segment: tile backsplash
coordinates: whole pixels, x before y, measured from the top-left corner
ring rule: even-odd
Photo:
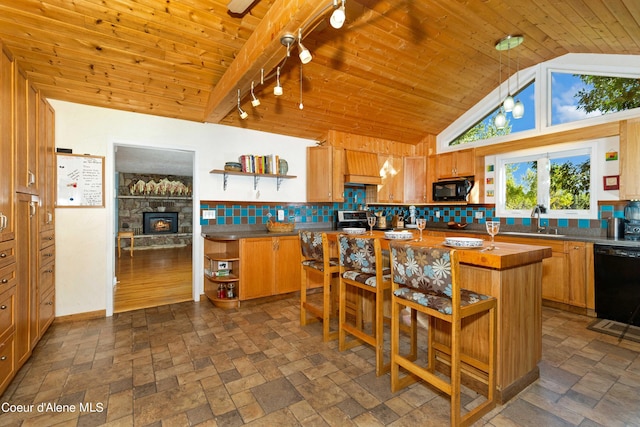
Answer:
[[[216,219],[203,219],[202,211],[200,215],[201,226],[240,225],[258,225],[266,223],[269,219],[269,214],[277,218],[277,210],[283,210],[287,220],[307,225],[333,223],[335,220],[335,211],[340,210],[357,210],[365,207],[374,212],[385,211],[388,215],[403,213],[408,216],[408,205],[366,205],[366,193],[364,187],[348,187],[345,191],[345,203],[273,203],[202,201],[199,206],[201,211],[216,210]],[[485,221],[497,219],[507,226],[520,227],[532,227],[532,218],[496,218],[493,204],[474,204],[472,205],[438,205],[416,206],[416,215],[427,219],[429,227],[445,226],[450,221],[463,223],[484,225]],[[599,218],[595,220],[541,218],[541,225],[558,229],[559,233],[566,234],[569,229],[599,233],[606,231],[608,217],[624,217],[624,202],[613,201],[599,203]]]

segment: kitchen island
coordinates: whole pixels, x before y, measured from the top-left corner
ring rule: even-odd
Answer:
[[[542,260],[552,256],[551,248],[542,246],[507,243],[500,242],[494,250],[482,252],[482,248],[470,249],[459,249],[460,269],[462,287],[476,292],[495,297],[497,301],[497,401],[502,404],[512,398],[539,377],[538,365],[542,355]],[[463,332],[462,352],[487,361],[488,351],[488,314],[465,319],[462,324]],[[422,242],[410,242],[416,244],[443,247],[443,237],[424,237]],[[448,345],[449,333],[445,330],[444,323],[439,323],[435,339]],[[384,238],[384,233],[374,231],[374,236],[381,238],[383,249],[388,248],[390,241]],[[340,232],[330,232],[330,238],[335,238]],[[490,242],[484,242],[485,249]]]
[[[550,247],[499,242],[497,249],[483,252],[479,249],[459,249],[461,266],[460,270],[463,287],[481,293],[495,297],[497,301],[498,330],[497,335],[497,398],[500,403],[506,402],[539,377],[538,365],[542,352],[542,260],[553,255]],[[275,233],[231,231],[227,234],[220,232],[208,234],[203,233],[207,248],[214,252],[221,252],[214,245],[231,244],[241,264],[245,261],[239,248],[256,239],[293,239],[298,233]],[[463,351],[481,359],[488,353],[487,321],[486,315],[466,320],[463,324]],[[247,290],[253,298],[252,288],[264,283],[264,280],[254,280],[242,267],[238,286],[241,301]],[[299,268],[299,246],[295,257],[291,250],[290,256],[278,257],[276,264],[286,263]],[[425,236],[422,245],[442,246],[443,237]],[[380,238],[383,248],[388,248],[390,240],[384,239],[384,232],[374,231],[374,236]],[[447,343],[449,334],[438,330],[437,340]],[[334,243],[340,231],[327,231],[329,239]],[[281,275],[290,276],[295,279],[297,275],[280,273],[270,270],[269,275],[273,277]],[[275,262],[262,251],[260,257],[264,257],[270,266]],[[252,258],[251,270],[255,270],[257,258]],[[211,280],[205,276],[205,285]],[[263,296],[260,292],[254,296]],[[490,243],[484,242],[485,247]]]

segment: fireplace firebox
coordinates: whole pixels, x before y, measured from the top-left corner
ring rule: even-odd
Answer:
[[[178,212],[143,212],[143,234],[173,234],[178,233]]]

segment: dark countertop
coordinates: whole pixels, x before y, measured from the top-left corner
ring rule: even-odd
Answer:
[[[315,223],[313,224],[300,224],[291,232],[279,233],[269,232],[264,225],[240,225],[207,227],[203,229],[201,234],[203,238],[214,240],[236,240],[246,238],[252,238],[286,236],[293,236],[297,235],[299,230],[303,229],[321,231],[336,231],[332,223]],[[577,241],[590,242],[596,244],[640,248],[640,241],[635,241],[609,238],[595,235],[573,234],[557,234],[534,233],[527,230],[513,229],[510,228],[504,231],[500,231],[499,235],[535,239],[557,240],[564,241]],[[456,233],[475,234],[488,236],[484,228],[467,228],[459,230],[450,229],[446,227],[427,227],[424,231],[436,231],[450,233]],[[483,226],[480,224],[473,224],[477,227]],[[411,230],[417,232],[416,228]]]

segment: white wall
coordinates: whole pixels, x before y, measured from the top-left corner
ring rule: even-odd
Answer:
[[[194,264],[194,298],[198,298],[202,291],[202,246],[198,213],[199,200],[228,200],[266,202],[304,202],[306,198],[306,146],[315,145],[315,141],[253,131],[232,127],[177,120],[50,100],[56,112],[55,129],[56,147],[71,148],[74,154],[91,154],[105,157],[105,208],[56,208],[56,316],[105,310],[109,316],[113,309],[112,290],[115,240],[114,217],[114,144],[177,149],[194,152],[194,237],[193,242]],[[253,191],[253,178],[230,176],[227,189],[223,192],[223,176],[208,173],[213,169],[223,169],[225,161],[236,161],[241,154],[277,154],[288,161],[290,174],[298,178],[283,180],[280,191],[276,191],[276,182],[272,179],[261,179],[257,191]]]

